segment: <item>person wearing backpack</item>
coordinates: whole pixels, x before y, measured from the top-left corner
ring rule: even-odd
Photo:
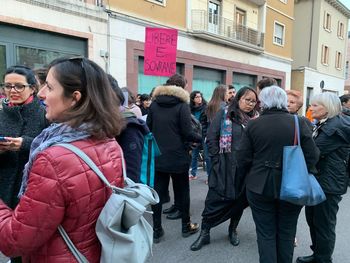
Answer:
[[[95,226],[100,213],[112,192],[90,168],[79,157],[69,150],[54,144],[63,143],[69,143],[77,147],[90,157],[112,185],[123,188],[122,161],[122,150],[114,138],[120,133],[123,127],[123,122],[118,106],[115,102],[117,99],[111,88],[106,74],[97,64],[85,58],[76,57],[74,58],[60,58],[55,60],[50,64],[46,83],[38,93],[39,98],[43,100],[46,106],[46,116],[53,124],[41,132],[33,141],[31,147],[29,161],[25,167],[18,206],[13,211],[0,200],[0,251],[7,256],[22,256],[23,262],[45,263],[76,262],[75,256],[71,252],[59,232],[57,227],[62,226],[76,247],[87,259],[91,263],[100,262],[101,252],[101,245],[96,235]]]
[[[128,99],[123,96],[123,89],[120,88],[116,79],[108,73],[108,78],[112,88],[117,96],[120,109],[123,117],[126,122],[125,126],[121,133],[115,138],[120,145],[123,151],[126,165],[127,175],[132,180],[137,183],[141,182],[152,187],[154,186],[154,157],[159,154],[159,151],[154,138],[145,122],[141,119],[137,118],[136,114],[126,106],[123,106]]]
[[[188,173],[191,159],[187,145],[187,142],[201,142],[201,137],[196,135],[192,130],[191,121],[191,115],[189,105],[189,95],[187,91],[180,86],[170,85],[156,87],[153,93],[153,101],[150,107],[147,119],[147,124],[151,131],[154,135],[160,149],[161,155],[155,158],[155,188],[160,198],[159,204],[152,206],[153,216],[154,243],[158,243],[164,234],[161,222],[162,206],[168,195],[168,188],[170,177],[172,178],[175,200],[181,208],[182,228],[182,237],[188,237],[197,232],[199,228],[198,224],[191,223],[189,212],[190,206],[190,194]],[[175,75],[174,78],[184,81],[184,78],[180,75]]]

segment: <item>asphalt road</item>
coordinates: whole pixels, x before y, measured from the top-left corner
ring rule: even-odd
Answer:
[[[219,226],[211,230],[211,243],[203,248],[199,251],[193,252],[189,249],[192,242],[194,242],[198,234],[187,238],[182,238],[181,233],[181,220],[170,220],[163,218],[163,227],[165,231],[164,240],[153,247],[153,256],[149,259],[147,263],[190,263],[194,262],[207,263],[215,262],[216,263],[226,262],[239,263],[253,263],[258,262],[258,252],[257,248],[255,228],[250,209],[246,208],[238,228],[241,241],[239,247],[233,247],[229,242],[227,233],[228,221]],[[349,236],[350,232],[348,225],[350,221],[350,195],[348,194],[343,197],[338,215],[337,232],[337,239],[334,254],[334,263],[341,263],[350,262]],[[190,182],[191,186],[191,207],[192,221],[200,223],[201,215],[204,205],[204,201],[207,191],[207,185],[205,185],[205,177],[203,172],[200,172],[198,179]],[[297,235],[298,243],[294,253],[294,258],[301,255],[311,255],[309,231],[305,219],[303,210],[299,218]],[[5,263],[8,259],[0,254],[0,263]],[[167,208],[171,203],[163,205]]]

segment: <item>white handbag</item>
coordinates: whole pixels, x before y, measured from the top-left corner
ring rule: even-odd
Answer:
[[[90,158],[82,151],[71,144],[56,144],[59,146],[69,149],[82,159],[99,177],[113,192],[101,212],[96,223],[96,233],[102,246],[100,263],[124,262],[131,263],[141,263],[146,261],[148,257],[152,252],[153,236],[153,229],[143,216],[146,211],[146,207],[150,205],[156,205],[159,201],[159,197],[155,190],[146,185],[133,182],[131,179],[127,178],[124,158],[122,154],[122,167],[125,187],[121,188],[111,185],[102,173]],[[61,225],[58,229],[69,248],[79,263],[88,263],[88,261],[78,250],[74,245]]]

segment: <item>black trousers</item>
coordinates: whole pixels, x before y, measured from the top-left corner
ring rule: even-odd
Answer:
[[[225,198],[220,195],[213,189],[209,188],[205,202],[205,207],[202,213],[202,220],[201,229],[209,229],[214,227],[224,222],[229,219],[231,219],[231,221],[235,221],[239,222],[245,208],[248,207],[248,202],[245,193],[241,195],[235,200]]]
[[[188,171],[181,173],[167,173],[155,171],[155,179],[154,188],[157,192],[160,198],[160,202],[156,205],[152,206],[153,214],[153,228],[161,228],[162,204],[166,200],[168,193],[168,187],[171,176],[174,190],[174,198],[179,206],[182,213],[182,223],[186,224],[190,222],[189,210],[190,208],[190,193],[189,182]]]
[[[326,194],[326,200],[318,205],[305,208],[305,213],[308,225],[309,225],[311,238],[312,242],[311,248],[314,252],[315,261],[318,263],[332,263],[332,256],[334,249],[335,245],[336,235],[335,228],[336,230],[337,213],[339,209],[338,205],[342,198],[340,195],[336,195]]]
[[[257,238],[259,254],[259,263],[292,263],[293,259],[294,245],[294,240],[296,232],[297,222],[302,206],[296,205],[267,196],[261,195],[247,190],[247,198],[252,211],[253,218],[256,226]]]

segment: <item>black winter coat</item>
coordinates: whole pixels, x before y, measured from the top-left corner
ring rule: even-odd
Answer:
[[[288,110],[273,108],[263,111],[260,117],[249,122],[242,138],[240,147],[237,154],[238,167],[241,167],[246,175],[246,185],[247,189],[255,193],[278,198],[280,194],[280,190],[282,173],[283,146],[293,145],[294,137],[294,118],[292,114],[288,114]],[[307,166],[309,172],[313,174],[317,172],[315,166],[318,160],[319,152],[312,137],[312,135],[307,123],[303,118],[298,118],[299,120],[301,145]]]
[[[155,158],[155,170],[160,172],[171,173],[181,173],[188,172],[190,163],[189,149],[186,142],[201,142],[201,137],[196,135],[192,129],[190,108],[188,104],[189,102],[189,96],[188,92],[180,87],[174,86],[159,86],[154,90],[153,97],[155,98],[150,107],[147,119],[147,124],[154,136],[160,149],[161,155]]]
[[[346,193],[349,178],[347,172],[349,159],[350,145],[350,117],[339,115],[327,120],[317,131],[317,135],[315,137],[316,144],[320,151],[320,158],[317,167],[318,173],[316,177],[325,193],[340,195]]]
[[[31,103],[19,106],[15,106],[9,107],[5,100],[3,103],[3,108],[0,112],[0,136],[11,137],[22,137],[23,139],[20,151],[7,151],[3,153],[0,153],[0,197],[9,207],[14,208],[17,204],[18,200],[17,196],[21,185],[24,167],[28,160],[30,147],[33,140],[42,130],[48,126],[48,123],[45,117],[45,110],[43,106],[41,106],[39,100],[35,97]]]
[[[220,110],[212,121],[207,134],[207,141],[209,156],[211,157],[212,167],[209,178],[209,188],[215,190],[218,194],[224,198],[233,200],[237,198],[241,191],[242,181],[239,179],[243,178],[239,174],[237,163],[237,152],[243,133],[244,127],[232,119],[232,135],[231,152],[227,153],[219,153],[219,145],[221,125],[222,119],[223,121],[224,110]]]

